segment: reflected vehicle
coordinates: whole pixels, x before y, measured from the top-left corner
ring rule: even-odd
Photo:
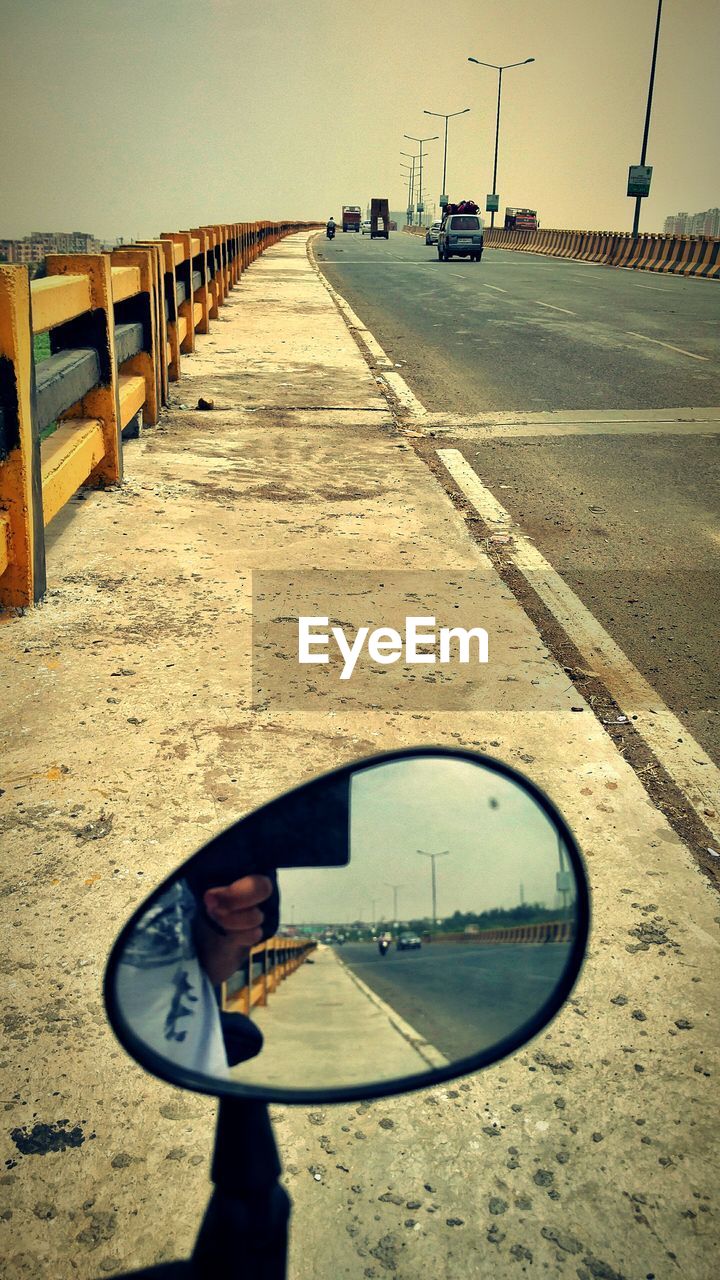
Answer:
[[[418,935],[411,933],[404,933],[399,936],[396,946],[398,951],[420,949],[422,946],[422,940]]]
[[[110,1014],[122,1040],[148,1052],[148,1065],[165,1076],[186,1073],[195,1085],[251,1094],[270,1089],[279,1102],[313,1091],[399,1090],[425,1082],[429,1065],[449,1075],[510,1051],[551,1018],[575,978],[588,924],[580,860],[570,833],[541,793],[505,766],[468,753],[421,749],[354,765],[317,780],[251,814],[211,842],[158,891],[125,930],[114,951],[109,970]],[[224,885],[241,885],[257,875],[268,877],[274,892],[256,907],[263,912],[262,933],[235,953],[219,940],[205,906]],[[372,917],[381,905],[386,919],[410,918],[430,940],[426,948],[416,930],[393,931],[397,951],[423,950],[422,968],[379,964]],[[228,1050],[228,1020],[234,1019],[233,1048]]]

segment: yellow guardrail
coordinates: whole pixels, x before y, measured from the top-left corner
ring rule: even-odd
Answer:
[[[209,225],[92,255],[47,255],[47,278],[29,283],[27,267],[0,264],[0,608],[24,608],[40,601],[46,590],[44,528],[80,486],[104,487],[123,480],[122,434],[136,424],[155,425],[168,398],[169,383],[180,380],[182,356],[195,351],[195,333],[205,334],[244,270],[266,249],[293,232],[314,227],[317,223],[259,221]],[[53,365],[35,366],[34,337],[49,333]],[[42,413],[55,403],[57,429],[44,440]],[[77,388],[77,399],[68,404],[68,389]]]
[[[279,987],[280,983],[299,967],[316,947],[316,942],[304,939],[274,937],[252,949],[243,966],[235,977],[222,985],[221,1009],[227,1012],[238,1012],[249,1015],[253,1007],[267,1005],[269,997]],[[255,975],[259,958],[260,974]]]

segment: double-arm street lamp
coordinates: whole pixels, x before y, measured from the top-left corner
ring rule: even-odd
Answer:
[[[486,63],[473,57],[468,57],[468,61],[498,70],[499,74],[495,144],[493,178],[493,191],[494,203],[497,203],[497,170],[500,114],[502,81],[502,74],[504,70],[534,62],[534,57],[528,58],[520,62],[502,65]],[[495,209],[491,209],[491,227],[494,226]]]
[[[448,123],[449,119],[469,112],[471,108],[467,108],[453,113],[437,113],[425,109],[423,113],[445,119],[444,146],[442,193],[440,199],[440,205],[444,208],[448,202],[446,187],[446,174],[447,158],[448,136]]]
[[[434,140],[438,140],[439,135],[433,135],[432,137],[418,138],[411,135],[403,135],[409,140],[413,140],[418,142],[420,147],[419,158],[419,185],[418,208],[418,225],[421,225],[423,208],[422,195],[422,172],[423,146],[427,141]]]

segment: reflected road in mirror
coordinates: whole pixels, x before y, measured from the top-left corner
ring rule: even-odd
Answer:
[[[202,905],[202,849],[187,872],[141,917],[116,969],[116,993],[122,1018],[144,1042],[171,1062],[198,1072],[221,1085],[229,1080],[276,1089],[332,1089],[394,1081],[488,1051],[535,1022],[567,975],[577,923],[577,864],[552,817],[521,781],[495,770],[490,763],[448,755],[422,754],[356,767],[344,792],[333,777],[317,780],[255,814],[236,871],[247,873],[256,841],[259,866],[279,865],[280,912],[278,933],[240,956],[239,967],[214,988],[207,972],[208,928]],[[297,865],[288,866],[287,843],[269,850],[263,832],[292,831]],[[312,848],[327,845],[328,835],[343,846],[335,866],[324,851],[322,867],[312,865]],[[332,826],[323,827],[323,787],[332,799]]]

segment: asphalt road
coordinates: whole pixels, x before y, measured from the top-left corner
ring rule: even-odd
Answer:
[[[480,265],[461,258],[440,264],[435,247],[426,247],[422,238],[399,232],[386,241],[342,233],[332,241],[316,240],[316,254],[330,282],[350,303],[393,360],[401,363],[403,376],[429,411],[464,413],[486,411],[704,406],[720,404],[718,341],[720,334],[720,282],[625,271],[510,251],[486,249]]]
[[[720,609],[720,494],[717,411],[706,423],[688,423],[676,409],[720,406],[720,284],[595,266],[488,248],[480,265],[457,259],[445,265],[420,238],[397,232],[386,242],[346,236],[315,242],[325,274],[370,329],[433,418],[439,447],[460,449],[474,470],[711,756],[720,762],[717,674],[717,619]],[[545,423],[524,424],[526,414],[545,416]]]
[[[467,1057],[507,1036],[533,1016],[552,992],[564,968],[569,948],[562,945],[498,945],[446,944],[426,945],[420,950],[398,952],[393,946],[382,958],[375,944],[347,943],[338,949],[339,958],[394,1010],[450,1060]]]

